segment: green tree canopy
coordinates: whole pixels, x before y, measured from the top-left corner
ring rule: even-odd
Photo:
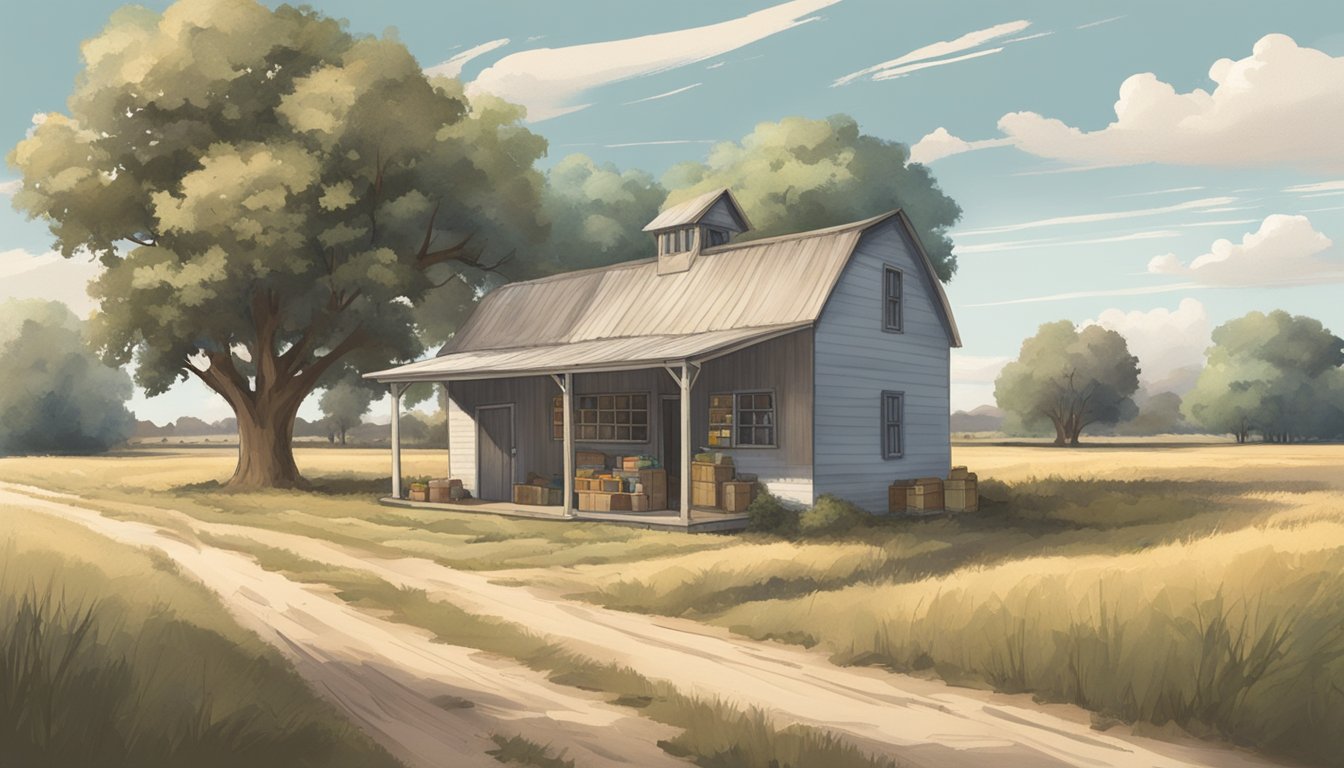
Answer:
[[[1131,397],[1138,389],[1138,359],[1130,354],[1125,339],[1116,332],[1092,324],[1080,330],[1069,320],[1042,324],[1036,335],[1024,341],[1018,359],[1006,365],[995,382],[995,397],[999,407],[1014,414],[1025,424],[1047,422],[1055,428],[1055,445],[1078,444],[1080,435],[1087,426],[1096,423],[1112,424],[1137,413]]]
[[[649,173],[637,170],[621,171],[611,163],[597,163],[585,155],[575,154],[563,159],[548,172],[543,209],[551,228],[548,256],[556,271],[584,268],[649,257],[654,253],[653,240],[641,229],[656,216],[667,192]]]
[[[345,445],[347,441],[347,433],[350,429],[359,425],[374,399],[374,394],[368,387],[347,379],[339,382],[325,390],[319,400],[319,407],[329,425],[338,437],[341,445]]]
[[[190,374],[227,399],[238,418],[241,452],[233,484],[287,486],[301,482],[289,445],[298,406],[320,381],[420,355],[413,306],[431,312],[443,285],[447,304],[471,302],[485,286],[535,269],[511,254],[545,235],[538,207],[543,177],[533,167],[546,142],[519,125],[523,110],[487,96],[468,102],[457,80],[428,80],[401,42],[354,34],[309,8],[268,8],[252,0],[180,0],[161,15],[132,5],[117,12],[102,33],[83,45],[84,67],[64,114],[51,114],[8,157],[24,178],[14,205],[48,222],[61,254],[95,253],[107,268],[90,290],[101,303],[94,320],[96,344],[109,364],[135,364],[135,380],[152,395]]]
[[[674,204],[719,187],[730,187],[755,227],[746,237],[762,237],[831,226],[865,218],[900,207],[912,220],[941,280],[949,281],[958,267],[947,230],[961,218],[961,208],[941,190],[929,170],[921,164],[910,164],[907,146],[861,133],[856,120],[846,115],[836,115],[821,121],[792,116],[776,123],[763,122],[739,142],[723,142],[714,147],[705,161],[680,164],[671,168],[662,181],[671,191],[666,203]]]
[[[1213,432],[1232,434],[1243,443],[1256,431],[1270,440],[1285,442],[1305,438],[1335,438],[1344,435],[1344,341],[1323,326],[1319,320],[1277,310],[1270,313],[1253,312],[1219,326],[1213,332],[1206,365],[1182,409],[1192,421]]]
[[[133,429],[134,418],[124,405],[133,392],[130,377],[123,371],[105,366],[85,343],[83,323],[61,302],[11,300],[0,304],[0,454],[25,453],[97,453],[127,441]]]

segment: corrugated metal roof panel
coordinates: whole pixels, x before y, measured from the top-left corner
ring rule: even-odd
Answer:
[[[808,323],[765,327],[743,328],[675,336],[658,335],[596,340],[541,346],[463,352],[429,359],[369,374],[365,377],[387,382],[437,381],[544,374],[548,373],[657,367],[682,361],[709,358],[738,347],[794,332],[808,327]]]

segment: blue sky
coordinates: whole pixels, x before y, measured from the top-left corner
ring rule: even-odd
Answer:
[[[424,66],[460,70],[461,78],[529,105],[533,129],[550,140],[549,166],[573,151],[659,174],[678,161],[701,158],[716,141],[739,139],[761,121],[849,113],[867,133],[911,144],[966,213],[954,234],[961,266],[949,290],[966,345],[954,359],[953,405],[960,409],[991,401],[996,370],[1041,323],[1054,320],[1096,321],[1125,333],[1153,385],[1162,385],[1199,360],[1211,327],[1251,310],[1281,308],[1318,318],[1344,333],[1344,252],[1344,5],[1323,2],[1267,3],[907,3],[860,0],[609,2],[376,3],[316,0],[313,5],[364,33],[394,28]],[[79,67],[78,42],[95,34],[119,3],[52,0],[7,8],[0,54],[9,76],[0,95],[0,136],[7,148],[23,137],[36,113],[61,110]],[[4,207],[0,211],[0,295],[50,295],[88,311],[81,284],[90,269],[45,256],[49,239],[43,227]],[[188,412],[219,418],[228,408],[199,386],[184,386],[166,395],[132,404],[141,416],[162,421]]]

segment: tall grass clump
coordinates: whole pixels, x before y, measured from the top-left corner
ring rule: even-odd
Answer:
[[[6,766],[106,768],[208,768],[247,765],[253,768],[370,766],[392,768],[398,763],[319,700],[280,658],[231,623],[232,638],[188,618],[196,612],[215,614],[205,623],[222,627],[227,622],[221,605],[146,554],[102,540],[69,524],[70,530],[46,530],[52,523],[11,508],[5,512],[18,537],[0,544],[0,764]],[[47,535],[59,535],[67,549],[84,553],[94,546],[112,566],[112,573],[48,549]],[[181,614],[173,603],[146,602],[157,592],[177,599],[186,612]]]

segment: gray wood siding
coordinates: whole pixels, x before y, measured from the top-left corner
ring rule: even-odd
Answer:
[[[733,215],[730,204],[722,197],[700,217],[699,223],[722,228],[735,232],[740,232],[743,228],[742,223]]]
[[[692,392],[692,446],[697,450],[707,442],[709,394],[748,390],[773,390],[776,398],[777,448],[741,448],[725,449],[740,471],[757,474],[773,494],[796,505],[811,505],[813,498],[812,349],[812,330],[803,330],[706,362]]]
[[[561,473],[563,457],[559,442],[549,440],[549,399],[560,391],[550,377],[526,377],[483,381],[449,382],[450,462],[454,476],[463,480],[466,487],[476,495],[478,471],[476,410],[482,405],[514,404],[514,423],[517,454],[514,466],[514,482],[522,482],[530,471],[548,476]]]
[[[950,467],[949,392],[950,341],[922,264],[895,221],[865,232],[819,319],[815,333],[815,445],[814,481],[816,495],[833,494],[876,513],[887,510],[887,488],[893,480],[933,476],[945,477]],[[885,460],[881,443],[881,392],[904,392],[904,456]],[[903,271],[903,334],[883,331],[883,267],[889,264]]]

